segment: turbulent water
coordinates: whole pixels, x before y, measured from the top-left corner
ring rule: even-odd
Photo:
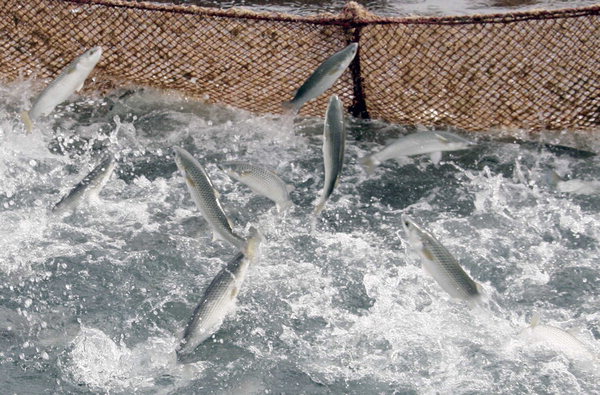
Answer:
[[[600,159],[583,151],[556,146],[461,134],[480,143],[475,149],[444,154],[437,167],[425,156],[383,163],[370,177],[360,166],[360,158],[383,147],[386,140],[415,130],[373,121],[350,121],[345,165],[340,182],[321,216],[314,221],[310,216],[323,184],[322,119],[300,119],[293,123],[276,117],[262,117],[143,90],[120,92],[106,98],[72,100],[26,135],[18,114],[29,100],[30,82],[0,87],[0,385],[4,393],[318,393],[591,393],[600,391],[598,362],[567,353],[553,342],[534,342],[520,335],[535,311],[541,314],[542,323],[571,331],[594,356],[600,352],[600,266],[600,196],[559,193],[548,175],[551,171],[583,183],[599,179]],[[190,364],[177,364],[174,352],[186,324],[206,285],[236,253],[227,243],[212,240],[210,229],[199,213],[174,162],[173,145],[186,148],[205,166],[237,231],[245,236],[253,225],[266,235],[257,264],[250,267],[235,310],[214,336],[198,348]],[[451,299],[421,268],[419,258],[409,249],[399,221],[406,212],[432,232],[485,290],[487,302],[477,309]],[[279,216],[272,202],[227,177],[216,165],[224,160],[245,160],[272,168],[296,188],[290,195],[296,207]],[[95,166],[102,152],[114,152],[118,168],[97,199],[60,218],[48,210]],[[560,134],[551,137],[526,137],[598,151],[598,143],[584,135]]]

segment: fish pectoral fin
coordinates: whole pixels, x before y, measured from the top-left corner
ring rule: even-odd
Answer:
[[[84,85],[84,80],[76,89],[75,91],[78,92],[82,89]]]
[[[227,218],[227,222],[230,228],[232,229],[234,228],[234,224],[230,218]]]
[[[230,297],[232,300],[236,298],[239,293],[239,288],[236,286],[234,286],[231,291],[230,296]]]
[[[441,151],[437,151],[430,154],[431,161],[433,162],[434,165],[440,164],[439,163],[442,157],[442,153]]]
[[[29,111],[23,111],[21,114],[22,118],[26,128],[27,134],[30,134],[32,131],[33,127],[33,123],[29,114]]]
[[[481,295],[485,295],[485,289],[479,283],[475,282],[477,292]]]
[[[220,240],[224,240],[222,236],[221,238],[221,234],[220,236],[216,231],[213,231],[212,236],[212,241],[215,242]]]
[[[285,187],[285,188],[288,193],[293,191],[295,190],[295,186],[290,184],[286,184]]]
[[[430,261],[434,261],[435,258],[429,249],[425,248],[422,248],[421,252],[423,256],[424,257],[428,260]]]
[[[196,187],[196,184],[192,178],[186,173],[185,176],[185,178],[189,185],[193,187]]]
[[[77,64],[75,64],[71,65],[66,72],[68,74],[72,74],[76,72],[77,70]]]

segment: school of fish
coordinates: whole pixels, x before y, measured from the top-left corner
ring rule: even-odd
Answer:
[[[198,210],[213,232],[213,240],[222,240],[231,245],[233,256],[206,287],[184,330],[176,352],[178,360],[183,363],[194,353],[198,346],[218,331],[224,319],[234,311],[235,304],[247,273],[260,259],[259,248],[263,238],[259,230],[251,227],[249,236],[244,237],[233,230],[237,227],[228,217],[220,201],[220,195],[200,161],[182,147],[174,147],[175,162],[190,195]],[[419,258],[424,270],[451,298],[463,301],[472,306],[485,306],[485,290],[468,273],[441,242],[419,222],[405,214],[399,221],[407,243]],[[372,174],[384,161],[417,155],[429,155],[434,165],[439,163],[445,151],[467,150],[476,144],[451,132],[427,131],[404,136],[361,160],[367,174]],[[344,105],[338,96],[332,94],[324,117],[323,148],[324,177],[322,190],[316,201],[312,216],[318,216],[325,208],[337,185],[342,181],[346,139]],[[34,121],[49,114],[83,86],[85,80],[100,60],[102,53],[102,47],[94,47],[81,55],[66,67],[34,100],[30,110],[21,113],[28,133],[32,130]],[[294,190],[293,185],[287,183],[274,171],[258,164],[241,161],[215,163],[221,171],[250,188],[254,192],[275,202],[278,214],[294,208],[289,193]],[[288,114],[294,116],[306,102],[311,101],[327,91],[344,72],[354,59],[359,49],[357,43],[350,44],[324,61],[297,90],[293,98],[282,105]],[[113,153],[108,153],[89,174],[85,175],[51,210],[56,215],[67,213],[95,198],[114,172],[117,162]],[[539,324],[539,316],[535,315],[530,326],[521,331],[523,336],[548,344],[554,349],[574,358],[584,357],[593,361],[597,358],[582,342],[560,328]],[[550,181],[558,190],[568,193],[591,193],[600,190],[596,183],[581,184],[572,179],[568,181],[553,173]]]

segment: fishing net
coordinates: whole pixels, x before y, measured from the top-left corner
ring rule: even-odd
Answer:
[[[484,16],[383,18],[369,13],[355,3],[349,3],[340,15],[324,14],[308,17],[233,9],[227,11],[195,7],[115,0],[0,0],[0,79],[5,82],[29,78],[52,78],[77,55],[92,46],[100,45],[106,50],[87,89],[107,89],[125,84],[147,86],[175,91],[213,103],[221,103],[259,113],[281,113],[281,103],[292,98],[295,91],[322,61],[352,41],[360,42],[360,50],[353,64],[328,93],[338,94],[352,114],[405,124],[443,125],[470,130],[510,129],[597,129],[600,124],[600,5],[566,10],[523,12]],[[323,116],[327,103],[327,94],[302,107],[301,114]]]

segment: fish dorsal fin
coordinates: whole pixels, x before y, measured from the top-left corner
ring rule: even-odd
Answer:
[[[78,92],[83,88],[84,84],[85,81],[82,81],[80,85],[76,88],[76,92]]]
[[[430,154],[430,158],[434,165],[437,165],[440,161],[442,157],[442,153],[441,151],[437,151]]]
[[[437,133],[435,133],[435,135],[439,141],[443,143],[447,143],[450,141],[447,138]]]
[[[531,328],[535,328],[540,322],[540,315],[538,312],[534,312],[534,313],[531,319],[530,326]]]

